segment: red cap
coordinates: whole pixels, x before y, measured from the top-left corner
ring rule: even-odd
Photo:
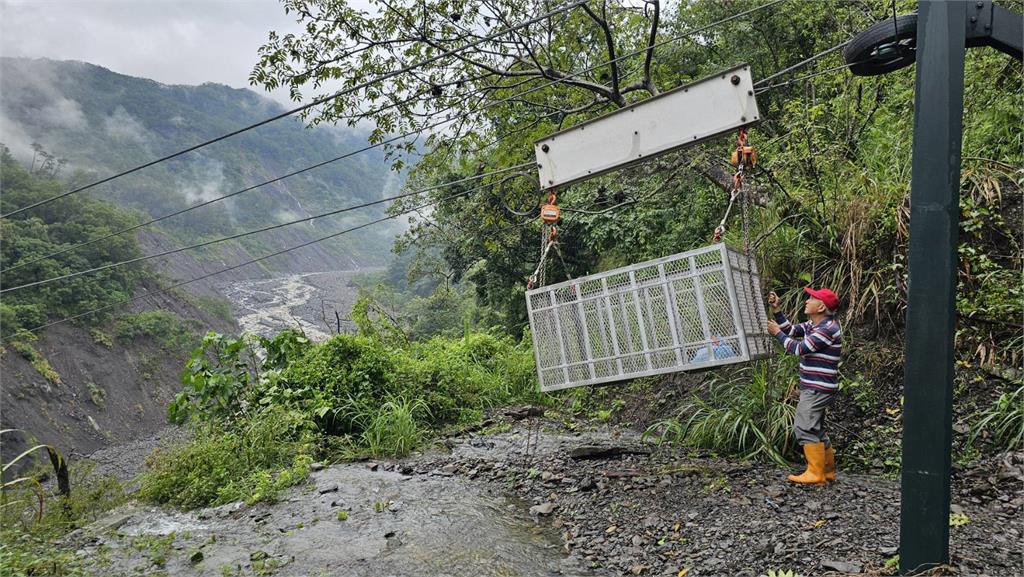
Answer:
[[[807,294],[821,301],[829,309],[833,311],[837,310],[839,305],[839,298],[833,291],[827,288],[823,288],[816,290],[809,287],[804,289]]]

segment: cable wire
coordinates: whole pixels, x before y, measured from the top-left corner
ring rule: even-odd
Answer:
[[[148,297],[167,292],[176,288],[202,280],[274,257],[377,224],[426,208],[435,204],[468,195],[487,186],[483,185],[479,187],[451,195],[443,199],[426,203],[400,213],[381,218],[334,233],[327,235],[247,261],[185,281],[181,281],[162,288],[129,298],[116,301],[107,305],[29,329],[28,332],[36,332],[55,325],[74,320],[108,310],[117,306],[134,302]]]
[[[798,69],[848,45],[853,40],[848,40],[816,54],[800,62],[775,73],[754,83],[755,88],[765,84],[778,77]]]
[[[31,209],[91,188],[188,153],[303,111],[392,78],[456,54],[517,30],[528,27],[549,17],[572,9],[585,3],[585,0],[578,0],[496,33],[481,38],[470,43],[425,59],[372,79],[338,91],[256,123],[203,142],[91,183],[34,203],[0,216],[0,218],[7,218]]]
[[[756,90],[755,94],[760,94],[773,89],[789,85],[805,80],[847,69],[848,68],[860,63],[861,62],[855,62],[853,63],[845,64],[808,74],[786,81],[766,86]]]
[[[596,69],[639,54],[643,54],[652,49],[680,40],[694,34],[702,32],[741,17],[773,6],[787,0],[774,0],[773,2],[738,13],[700,27],[693,28],[671,38],[652,45],[585,68],[579,71],[567,74],[562,78],[554,79],[505,98],[488,103],[478,110],[470,111],[418,129],[342,155],[242,189],[150,220],[139,223],[94,239],[89,240],[31,260],[18,263],[0,271],[4,273],[48,259],[174,217],[244,193],[350,157],[423,132],[457,120],[466,118],[483,110],[518,98],[556,84],[562,84],[566,80],[578,77]],[[389,107],[385,107],[378,110],[383,111]]]
[[[525,163],[505,168],[397,195],[339,209],[261,228],[203,242],[117,262],[24,284],[0,290],[0,294],[12,292],[28,288],[52,283],[148,260],[208,246],[257,234],[301,223],[383,203],[420,194],[456,184],[478,180],[495,175],[522,169],[533,164]]]

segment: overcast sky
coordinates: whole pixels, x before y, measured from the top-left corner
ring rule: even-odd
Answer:
[[[235,87],[249,87],[247,77],[257,59],[257,49],[266,41],[269,30],[300,33],[301,28],[276,0],[0,0],[0,55],[86,61],[124,74],[149,78],[168,84],[197,84],[215,82]],[[287,90],[270,95],[283,103],[288,103]],[[354,5],[364,4],[366,0],[357,0]]]

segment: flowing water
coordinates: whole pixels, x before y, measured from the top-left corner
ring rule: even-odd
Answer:
[[[91,550],[79,552],[105,560],[96,567],[98,575],[127,575],[153,572],[154,558],[163,558],[166,574],[187,576],[273,574],[281,575],[416,576],[430,577],[590,575],[562,552],[558,534],[527,516],[525,505],[485,490],[463,479],[439,474],[407,476],[392,471],[373,470],[362,464],[337,465],[315,473],[309,487],[291,490],[279,504],[248,507],[238,504],[186,513],[131,504],[109,517],[117,528],[101,537],[108,552],[101,557]]]

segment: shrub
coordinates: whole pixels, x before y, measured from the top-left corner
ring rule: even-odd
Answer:
[[[196,338],[195,332],[190,324],[173,312],[160,310],[153,310],[132,314],[124,315],[117,318],[115,334],[118,340],[123,344],[127,344],[142,336],[151,337],[164,348],[174,351],[183,351],[191,347]]]
[[[59,477],[68,474],[70,483],[60,482],[74,490],[64,495],[49,495],[38,479],[45,468],[32,468],[17,479],[6,481],[0,496],[0,575],[84,575],[85,559],[60,546],[58,539],[73,529],[95,521],[106,511],[125,501],[125,492],[119,481],[112,477],[93,475],[91,463],[80,463],[69,468],[57,469]],[[53,455],[57,455],[57,464],[63,466],[66,462],[55,452],[49,455],[53,465]],[[17,464],[17,458],[5,465]],[[52,447],[38,445],[47,449],[48,454]]]
[[[168,415],[171,422],[180,423],[194,416],[204,420],[217,420],[231,417],[241,410],[241,403],[250,381],[250,369],[244,353],[248,352],[246,337],[232,338],[210,331],[203,339],[201,345],[194,350],[181,377],[184,387],[168,407]]]
[[[254,413],[248,419],[236,421],[234,428],[228,428],[213,422],[197,423],[194,428],[194,438],[185,444],[155,451],[147,460],[148,469],[142,476],[139,498],[150,502],[188,508],[217,505],[240,500],[252,502],[275,501],[278,491],[307,479],[314,449],[312,424],[304,415],[278,407],[269,407]]]
[[[338,335],[312,349],[281,372],[280,378],[261,391],[259,402],[265,405],[277,405],[295,407],[312,416],[323,431],[330,434],[358,434],[362,432],[365,420],[360,416],[366,408],[380,406],[388,396],[397,395],[402,387],[408,388],[408,383],[399,383],[396,377],[395,364],[392,352],[378,341],[365,337],[350,335]]]

